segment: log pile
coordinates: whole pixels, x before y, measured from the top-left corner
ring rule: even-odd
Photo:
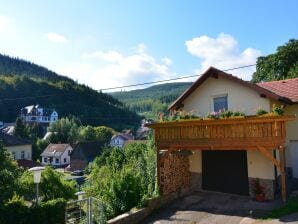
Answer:
[[[173,154],[167,153],[160,158],[160,190],[162,195],[165,195],[190,187],[190,179],[189,164],[189,160],[187,155],[179,154]]]

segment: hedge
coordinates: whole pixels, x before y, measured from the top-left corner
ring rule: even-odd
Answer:
[[[34,224],[65,224],[65,209],[66,201],[60,198],[45,202],[41,202],[40,205],[28,207],[26,204],[19,200],[10,201],[0,208],[0,224],[10,224],[12,223],[17,224],[29,224],[27,223]]]

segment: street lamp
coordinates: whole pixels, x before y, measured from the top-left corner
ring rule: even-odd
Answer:
[[[83,198],[83,196],[87,193],[83,191],[78,191],[80,192],[77,192],[74,194],[78,196],[79,206],[79,210],[80,208],[79,212],[80,216],[80,220],[81,220],[82,212],[81,213],[81,208],[82,206],[81,201]]]
[[[39,190],[39,185],[41,177],[41,173],[43,169],[44,170],[45,168],[40,166],[38,167],[34,167],[29,169],[29,171],[32,171],[34,176],[34,182],[36,185],[36,202],[38,206]]]

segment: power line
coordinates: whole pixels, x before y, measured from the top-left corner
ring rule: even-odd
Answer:
[[[157,81],[147,82],[135,84],[128,85],[115,87],[101,89],[100,91],[107,90],[117,89],[122,88],[132,87],[145,85],[152,84],[160,83],[168,81],[173,81],[178,80],[195,77],[199,76],[201,75],[192,75],[188,76],[184,76],[170,79],[161,80]],[[52,94],[37,96],[31,96],[15,98],[10,98],[0,99],[0,102],[11,101],[24,100],[28,99],[43,98],[54,96],[62,95],[66,95],[68,93],[62,93],[58,94]],[[229,71],[244,68],[255,66],[257,64],[250,64],[252,65],[248,65],[237,67],[221,70],[224,71]]]
[[[179,80],[188,78],[197,77],[201,75],[191,75],[189,76],[185,76],[174,78],[162,80],[149,82],[140,83],[136,84],[132,84],[123,86],[113,87],[101,89],[98,91],[101,91],[117,89],[130,87],[141,86],[151,84],[161,83],[163,82]],[[244,68],[255,66],[257,64],[250,64],[252,65],[248,65],[236,67],[228,69],[221,70],[224,71],[229,71]]]

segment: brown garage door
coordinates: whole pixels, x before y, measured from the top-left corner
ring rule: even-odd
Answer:
[[[231,150],[219,151],[216,150],[212,151],[202,151],[202,178],[203,189],[228,193],[244,195],[248,195],[248,183],[247,160],[247,154],[245,150]]]

